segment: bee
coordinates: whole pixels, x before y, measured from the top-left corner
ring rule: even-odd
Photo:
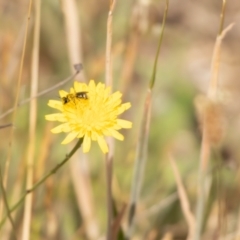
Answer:
[[[82,92],[78,92],[75,94],[76,98],[84,99],[88,99],[87,93],[89,92],[83,91]]]
[[[76,98],[79,99],[88,99],[87,93],[89,92],[83,91],[81,92],[76,92],[75,94],[71,94],[71,93],[67,95],[64,97],[62,97],[62,101],[63,105],[67,104],[71,101],[73,101],[75,104],[75,100]]]

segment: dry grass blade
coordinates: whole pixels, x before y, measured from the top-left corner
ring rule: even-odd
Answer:
[[[64,15],[65,25],[66,37],[68,50],[69,62],[71,66],[71,72],[74,72],[76,69],[74,65],[76,63],[83,62],[82,58],[81,37],[81,26],[79,23],[79,21],[77,9],[77,5],[75,0],[71,0],[67,1],[68,0],[63,0],[62,3],[62,7]],[[80,76],[77,77],[80,79]],[[84,75],[83,78],[85,80]]]
[[[38,85],[39,53],[40,31],[40,26],[41,4],[41,0],[35,0],[35,20],[33,42],[32,56],[31,75],[31,89],[30,96],[32,97],[37,94]],[[26,178],[26,189],[30,189],[33,184],[33,177],[34,171],[33,167],[34,163],[35,143],[36,128],[37,112],[37,102],[35,98],[30,102],[29,125],[29,136],[28,149],[26,167],[27,165]],[[26,197],[25,201],[23,221],[22,240],[28,240],[30,237],[31,216],[32,212],[32,199],[34,195],[30,194]]]
[[[224,23],[225,14],[226,6],[226,0],[222,0],[222,9],[220,17],[220,23],[219,32],[219,36],[222,32]]]
[[[105,79],[106,86],[112,86],[112,62],[111,58],[112,40],[112,16],[116,1],[114,0],[112,1],[110,1],[110,8],[108,13],[107,26],[107,32],[106,49],[106,81]]]
[[[111,240],[113,237],[112,221],[113,215],[112,191],[112,171],[113,159],[114,145],[114,141],[112,137],[108,137],[107,139],[107,143],[109,147],[109,151],[105,158],[106,172],[106,179],[107,191],[106,190],[107,199],[107,240]],[[107,25],[107,30],[106,51],[106,63],[105,65],[106,69],[105,78],[105,82],[106,86],[112,86],[112,61],[111,57],[112,45],[112,16],[116,0],[112,0],[114,1],[110,1],[110,5],[108,14]]]
[[[183,213],[187,222],[187,223],[189,230],[187,240],[191,240],[195,231],[195,227],[196,223],[195,218],[190,208],[190,206],[186,191],[184,186],[179,172],[175,161],[173,157],[169,154],[169,158],[173,171],[174,175],[177,185],[178,192],[181,205]]]
[[[89,165],[88,156],[79,151],[73,158],[70,164],[71,177],[73,184],[74,189],[76,196],[78,208],[81,215],[83,219],[84,225],[85,234],[89,240],[95,240],[99,235],[99,229],[95,215],[94,200],[93,202],[92,183],[90,177]],[[68,50],[68,55],[70,64],[72,65],[77,62],[83,62],[82,55],[82,48],[81,43],[82,39],[81,34],[81,26],[78,15],[77,2],[76,0],[62,0],[62,8],[64,15],[66,37]],[[87,82],[83,73],[82,76],[78,75],[77,79]],[[72,68],[71,71],[75,71]]]

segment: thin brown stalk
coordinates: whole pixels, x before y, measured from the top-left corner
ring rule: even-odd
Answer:
[[[219,30],[219,34],[220,36],[223,30],[225,16],[226,6],[226,0],[222,0],[222,9],[220,17],[220,23]]]
[[[16,228],[10,212],[8,203],[7,199],[6,192],[3,185],[3,181],[1,167],[0,169],[0,186],[3,198],[3,201],[5,205],[5,207],[7,211],[7,215],[11,224],[13,232],[14,239],[17,239]]]
[[[110,0],[110,8],[108,13],[107,26],[107,31],[106,48],[106,77],[105,82],[107,86],[112,86],[112,61],[111,57],[112,45],[112,16],[116,1],[117,0]]]
[[[15,99],[14,103],[12,119],[12,123],[14,124],[16,116],[16,113],[18,102],[22,77],[23,66],[25,57],[25,53],[27,41],[28,32],[30,17],[31,14],[32,0],[29,0],[29,3],[27,17],[27,21],[26,26],[24,39],[22,52],[20,64],[18,77],[16,91]],[[11,159],[12,153],[12,146],[14,129],[12,128],[10,129],[9,140],[9,146],[7,156],[3,173],[3,186],[5,190],[6,188],[8,177],[9,167]],[[2,219],[3,207],[3,202],[1,197],[0,202],[0,219]]]
[[[128,205],[124,204],[120,212],[117,216],[113,223],[112,229],[113,232],[112,237],[113,235],[112,240],[113,240],[117,239],[117,235],[119,231],[123,217],[127,206]]]
[[[169,154],[169,158],[173,171],[177,186],[177,188],[181,205],[182,210],[188,226],[189,230],[187,240],[192,240],[194,232],[195,232],[195,227],[196,223],[195,218],[190,208],[189,200],[184,186],[182,181],[181,176],[178,169],[175,161],[171,154]]]
[[[0,130],[1,129],[9,127],[12,127],[14,125],[11,123],[7,124],[5,124],[0,126]]]
[[[46,94],[60,87],[70,81],[73,80],[82,69],[82,64],[76,64],[75,66],[74,64],[75,72],[75,73],[67,78],[56,84],[51,87],[44,90],[35,95],[36,96],[31,97],[19,102],[17,105],[17,107],[21,106],[28,103],[34,99]],[[0,119],[1,119],[7,116],[14,111],[14,108],[12,108],[8,110],[1,115],[0,114]]]
[[[206,200],[205,182],[206,174],[208,169],[209,161],[211,150],[211,145],[208,134],[207,127],[207,109],[204,109],[203,115],[202,132],[202,138],[200,154],[199,176],[198,183],[198,199],[196,213],[196,226],[194,239],[199,240],[201,237],[201,232],[202,228],[203,220],[204,207]],[[228,31],[232,28],[233,24],[230,24],[217,38],[215,44],[212,58],[211,69],[211,77],[208,88],[208,92],[207,94],[209,99],[217,101],[218,79],[219,72],[220,60],[221,47],[222,41]]]
[[[35,20],[33,42],[32,56],[31,77],[31,89],[30,96],[32,97],[36,95],[38,89],[39,55],[40,29],[41,2],[41,0],[36,0],[34,5],[35,11]],[[33,182],[33,175],[34,171],[33,167],[34,163],[35,143],[36,128],[37,110],[37,101],[35,97],[30,103],[29,122],[29,140],[27,157],[26,170],[26,189],[32,188]],[[30,237],[31,215],[32,211],[32,202],[33,194],[30,194],[26,197],[25,202],[23,219],[22,240],[28,240]]]
[[[75,192],[78,206],[80,212],[83,219],[85,232],[86,235],[89,240],[95,240],[99,235],[99,229],[96,218],[93,198],[91,178],[90,177],[89,165],[88,156],[80,151],[77,152],[79,153],[75,155],[70,163],[71,178]],[[69,61],[71,65],[77,62],[83,62],[82,56],[81,33],[81,26],[78,15],[76,0],[62,0],[62,7],[64,15],[66,36],[68,51]],[[78,79],[87,82],[84,74],[82,76],[78,76]]]
[[[112,192],[112,174],[113,158],[114,146],[114,142],[113,138],[108,137],[110,138],[107,138],[107,142],[109,149],[109,151],[105,158],[106,170],[106,176],[107,192],[106,190],[107,196],[107,240],[112,240],[113,238],[113,231],[112,227],[113,217],[113,213]],[[112,47],[112,16],[114,8],[116,1],[114,0],[110,0],[110,5],[108,14],[107,25],[107,30],[106,51],[106,75],[105,82],[106,86],[111,86],[112,88],[112,61],[111,57]]]

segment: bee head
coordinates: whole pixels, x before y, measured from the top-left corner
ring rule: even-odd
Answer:
[[[66,97],[62,97],[62,102],[63,104],[67,104],[70,100],[67,96]]]

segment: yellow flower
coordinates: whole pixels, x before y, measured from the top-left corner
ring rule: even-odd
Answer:
[[[119,91],[110,95],[110,88],[101,83],[97,84],[92,80],[87,84],[74,81],[74,88],[71,88],[69,93],[60,89],[59,93],[62,101],[53,100],[49,100],[48,106],[57,109],[61,112],[59,113],[50,114],[45,116],[46,120],[62,122],[61,124],[51,130],[52,133],[68,132],[67,137],[63,140],[62,144],[66,144],[77,138],[84,138],[83,143],[83,152],[89,152],[91,145],[91,141],[97,141],[103,153],[108,153],[108,146],[103,136],[112,136],[119,140],[123,140],[124,136],[117,131],[123,128],[132,128],[132,123],[126,120],[118,119],[118,115],[119,115],[131,107],[131,103],[124,103],[123,105],[121,99],[122,95]]]

